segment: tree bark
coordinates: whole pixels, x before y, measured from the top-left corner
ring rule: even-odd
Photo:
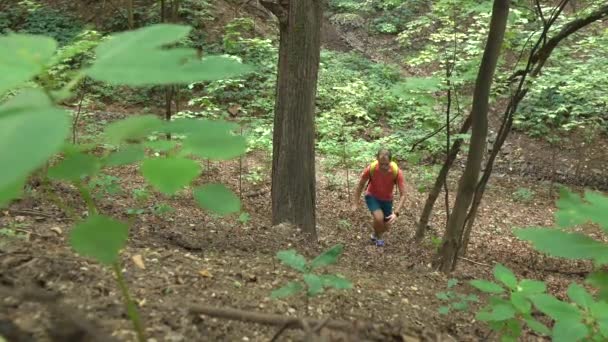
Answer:
[[[431,216],[434,205],[446,180],[447,175],[460,150],[463,140],[464,139],[459,138],[454,141],[445,161],[426,200],[422,213],[419,220],[417,230],[414,239],[419,242],[423,239]],[[471,116],[469,115],[461,127],[459,134],[463,134],[467,133],[471,125]]]
[[[322,2],[318,0],[284,0],[280,3],[261,2],[264,6],[270,9],[279,18],[280,40],[273,139],[272,185],[271,195],[272,199],[272,221],[275,225],[284,222],[289,222],[298,226],[316,242],[315,212],[316,194],[314,126],[315,102],[320,53],[322,14]]]
[[[444,273],[451,272],[455,267],[462,239],[464,221],[473,197],[480,172],[487,134],[488,124],[487,116],[490,90],[504,36],[509,10],[509,0],[494,0],[493,9],[487,41],[476,82],[471,113],[472,121],[472,128],[471,141],[465,170],[460,180],[453,210],[444,235],[443,242],[438,254],[438,260],[435,265]]]

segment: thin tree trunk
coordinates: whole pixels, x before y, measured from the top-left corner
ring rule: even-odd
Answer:
[[[440,193],[448,173],[460,150],[463,140],[462,138],[459,138],[454,141],[448,154],[431,190],[428,195],[419,220],[417,230],[414,239],[419,242],[423,239],[431,216],[434,205]],[[459,132],[459,134],[463,134],[467,133],[471,125],[471,116],[469,115],[463,123]]]
[[[550,57],[551,53],[560,42],[572,34],[592,23],[608,16],[608,5],[603,6],[594,11],[584,18],[577,19],[563,26],[562,29],[549,40],[546,39],[549,30],[563,10],[567,4],[569,0],[562,0],[557,9],[549,20],[545,22],[545,25],[542,33],[530,54],[525,70],[513,74],[520,74],[521,78],[516,92],[512,97],[508,105],[503,118],[503,123],[499,131],[491,153],[486,164],[483,175],[478,184],[473,204],[467,216],[462,252],[466,253],[472,227],[488,181],[493,169],[493,164],[498,153],[501,149],[511,129],[515,112],[516,112],[519,104],[529,90],[523,87],[527,76],[536,77],[539,75],[546,60]]]
[[[465,170],[460,180],[453,210],[445,232],[442,245],[438,253],[439,260],[436,264],[441,271],[445,273],[451,272],[455,268],[463,234],[463,226],[469,206],[472,201],[480,171],[486,141],[488,125],[487,117],[490,89],[504,36],[509,10],[509,0],[494,0],[490,28],[487,41],[476,82],[471,113],[472,121],[472,128],[471,141]]]
[[[320,53],[322,13],[322,2],[317,0],[284,0],[280,3],[262,1],[263,5],[271,10],[279,18],[280,32],[280,40],[277,87],[273,139],[272,190],[272,224],[289,222],[298,226],[308,235],[312,241],[316,241],[315,207],[316,199],[315,187],[316,183],[315,170],[314,120],[315,102]]]
[[[128,22],[128,26],[129,30],[131,30],[135,28],[134,23],[134,0],[127,0],[127,10]]]
[[[163,23],[165,22],[166,16],[166,4],[165,0],[160,0],[160,22]]]

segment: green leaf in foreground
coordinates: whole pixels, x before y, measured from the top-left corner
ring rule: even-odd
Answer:
[[[213,212],[220,215],[226,215],[240,211],[240,200],[232,191],[222,184],[206,184],[194,190],[193,194],[195,199],[200,206]]]
[[[489,281],[481,280],[474,280],[470,281],[471,285],[480,290],[487,293],[503,293],[504,289],[499,285],[495,283]]]
[[[100,167],[98,159],[92,155],[81,153],[75,153],[66,156],[62,161],[48,170],[48,176],[53,179],[63,180],[75,182],[80,181],[82,177],[95,175]]]
[[[198,156],[203,158],[207,158],[215,160],[227,160],[241,155],[246,151],[247,145],[246,139],[242,136],[232,134],[231,130],[235,126],[220,120],[216,121],[200,120],[195,126],[196,131],[190,131],[187,138],[184,141],[183,146],[185,150]]]
[[[512,306],[505,304],[497,304],[492,306],[487,310],[481,311],[477,313],[476,318],[481,321],[503,321],[511,318],[515,316],[515,311]]]
[[[330,287],[332,287],[336,289],[350,289],[354,286],[353,285],[350,281],[344,278],[340,277],[336,275],[321,275],[319,276],[323,282],[323,286]]]
[[[145,179],[153,186],[160,191],[169,195],[174,194],[183,188],[187,186],[198,176],[201,171],[201,167],[193,160],[182,158],[160,158],[158,159],[148,159],[143,162],[141,166],[141,172]]]
[[[182,47],[166,49],[167,44],[174,43],[187,36],[192,28],[188,26],[172,24],[157,24],[142,28],[116,34],[96,48],[97,58],[91,67],[86,70],[87,75],[95,79],[113,84],[121,84],[135,86],[158,84],[165,84],[186,83],[224,79],[250,72],[253,68],[228,57],[222,56],[210,56],[199,60],[195,49]]]
[[[571,283],[567,290],[567,294],[570,299],[575,303],[584,308],[589,308],[595,301],[592,295],[587,292],[587,290],[580,285],[575,283]]]
[[[314,274],[304,274],[303,276],[304,280],[308,287],[308,295],[310,296],[314,296],[318,294],[323,292],[323,282],[319,276]]]
[[[111,167],[116,166],[126,165],[138,162],[145,158],[145,153],[143,148],[139,145],[127,145],[120,148],[119,150],[112,153],[104,160],[104,164]]]
[[[315,258],[311,263],[311,267],[314,271],[314,269],[332,264],[334,264],[343,251],[343,244],[337,244],[320,255]]]
[[[0,189],[0,208],[3,208],[10,203],[10,201],[18,198],[22,195],[24,184],[25,186],[25,180],[21,180],[16,182],[15,182],[4,187]]]
[[[106,141],[112,144],[117,145],[126,140],[134,140],[142,138],[154,132],[162,129],[164,123],[156,115],[140,115],[138,116],[132,116],[109,124],[106,128],[104,132],[106,139]]]
[[[39,90],[31,90],[18,95],[0,107],[0,188],[4,188],[24,179],[28,174],[44,164],[50,157],[60,150],[69,131],[69,118],[65,111],[52,106],[44,94]]]
[[[507,268],[501,264],[497,264],[494,268],[494,277],[501,282],[511,289],[516,289],[517,285],[517,279],[516,277],[511,270]]]
[[[11,89],[20,85],[42,72],[44,66],[52,57],[57,47],[56,41],[52,38],[40,35],[22,34],[9,34],[0,36],[0,76],[0,95]]]
[[[519,284],[518,286],[518,290],[524,294],[528,295],[529,294],[537,294],[542,293],[546,291],[546,285],[545,283],[540,281],[527,279],[523,279]]]
[[[533,303],[539,310],[547,315],[557,321],[563,320],[572,321],[581,321],[581,314],[579,310],[574,306],[568,303],[561,301],[554,297],[550,295],[546,294],[540,294],[531,297]]]
[[[531,317],[528,317],[524,319],[525,323],[533,330],[538,333],[542,335],[549,335],[551,332],[551,330],[543,324],[535,319]]]
[[[270,297],[275,299],[287,297],[297,293],[303,290],[304,290],[304,288],[302,284],[298,282],[289,282],[288,284],[276,290],[272,291],[271,295],[272,296]]]
[[[585,338],[589,333],[588,327],[580,321],[560,320],[555,323],[553,328],[552,337],[552,341],[557,342],[572,342],[581,341],[581,339]]]
[[[557,229],[535,228],[528,229],[519,229],[514,232],[517,237],[523,240],[531,241],[535,248],[552,256],[561,257],[571,259],[593,259],[600,263],[608,263],[608,245],[595,240],[587,236],[577,233],[569,233]]]
[[[128,226],[121,222],[105,216],[95,215],[88,218],[83,222],[75,226],[70,233],[70,243],[76,252],[84,256],[93,258],[99,262],[107,265],[111,265],[118,260],[119,252],[125,245],[128,235]]]
[[[293,248],[289,250],[285,250],[277,252],[277,258],[282,261],[282,263],[293,268],[293,269],[297,270],[301,272],[306,272],[306,259],[301,255],[297,253]]]

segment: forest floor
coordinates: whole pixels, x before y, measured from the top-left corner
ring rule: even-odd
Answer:
[[[437,312],[443,304],[435,295],[445,290],[448,278],[430,268],[436,248],[428,237],[420,246],[410,242],[426,194],[417,192],[408,195],[407,209],[388,237],[384,249],[369,243],[369,215],[362,202],[359,212],[350,213],[346,188],[332,188],[325,177],[327,170],[318,172],[317,199],[318,244],[311,245],[302,240],[300,234],[288,225],[271,226],[269,162],[265,153],[253,153],[243,158],[243,173],[261,167],[263,177],[257,184],[242,180],[243,210],[251,215],[246,224],[233,217],[215,219],[199,208],[187,190],[169,199],[154,194],[144,203],[134,203],[131,191],[145,186],[136,166],[111,169],[109,174],[118,178],[124,192],[100,200],[102,213],[125,219],[127,208],[150,208],[159,203],[170,204],[176,211],[160,216],[147,210],[134,219],[127,248],[122,253],[125,276],[139,305],[148,336],[158,341],[268,341],[279,328],[232,321],[188,313],[193,305],[231,308],[290,316],[355,320],[385,324],[393,332],[384,340],[400,340],[398,336],[443,336],[442,340],[475,341],[488,339],[489,329],[476,321],[472,312],[453,312],[446,316]],[[0,236],[0,286],[16,292],[5,294],[0,304],[0,322],[11,321],[38,341],[50,340],[47,330],[53,331],[58,325],[48,310],[48,303],[37,304],[18,296],[18,290],[36,286],[60,294],[74,315],[95,322],[120,341],[132,341],[134,335],[122,306],[121,297],[110,270],[81,258],[71,251],[67,239],[71,223],[61,210],[47,200],[39,188],[35,188],[31,197],[18,202],[0,214],[0,225],[17,233],[18,237]],[[550,291],[562,297],[569,282],[582,280],[590,265],[544,257],[510,234],[514,227],[552,226],[555,196],[546,186],[527,179],[505,175],[492,178],[477,219],[468,253],[450,277],[461,281],[453,290],[463,293],[473,293],[467,281],[476,278],[490,279],[493,265],[501,263],[513,269],[517,276],[545,280]],[[337,264],[329,267],[330,272],[341,274],[354,283],[352,290],[330,290],[308,301],[299,296],[278,300],[270,299],[270,292],[295,278],[295,274],[275,258],[276,251],[293,248],[310,258],[337,243],[345,244],[344,252]],[[220,163],[202,163],[205,171],[196,183],[223,182],[239,193],[239,160]],[[445,221],[443,197],[437,203],[429,234],[440,235]],[[85,212],[75,189],[56,184],[54,190],[66,201]],[[533,190],[536,196],[528,203],[514,201],[512,194],[522,186]],[[132,259],[140,255],[146,268],[139,267]],[[298,332],[291,332],[282,338],[297,338]],[[524,340],[533,341],[540,338],[530,334]],[[456,189],[454,177],[450,182],[451,193]]]

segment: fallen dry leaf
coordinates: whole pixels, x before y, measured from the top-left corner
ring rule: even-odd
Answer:
[[[62,229],[59,227],[53,227],[49,229],[59,235],[62,235]]]
[[[132,258],[133,261],[136,266],[141,269],[145,269],[145,264],[144,264],[142,256],[138,254],[139,255],[134,255]]]
[[[207,278],[211,278],[213,277],[211,273],[210,274],[209,270],[206,269],[204,270],[199,271],[199,274],[204,277]]]

